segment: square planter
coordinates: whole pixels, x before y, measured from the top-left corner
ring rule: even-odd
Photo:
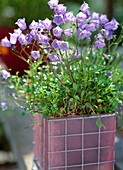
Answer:
[[[35,161],[39,170],[45,170],[90,170],[88,169],[95,170],[113,170],[114,164],[114,148],[115,126],[115,118],[116,118],[115,114],[110,114],[100,115],[101,121],[105,127],[100,128],[96,125],[97,117],[93,116],[85,117],[87,116],[78,116],[63,118],[54,119],[48,118],[42,118],[42,115],[36,113],[35,117],[34,130],[34,151]],[[39,123],[40,120],[40,125]]]

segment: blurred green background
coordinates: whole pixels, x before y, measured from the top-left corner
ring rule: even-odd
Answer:
[[[0,26],[6,26],[11,27],[15,26],[15,22],[16,22],[18,18],[26,18],[27,25],[28,24],[30,24],[33,19],[37,21],[39,19],[45,19],[46,17],[51,18],[51,15],[53,11],[52,9],[51,11],[47,3],[49,1],[47,0],[0,0]],[[86,0],[87,4],[88,2],[91,9],[91,10],[97,12],[105,14],[106,13],[111,20],[112,16],[114,16],[119,22],[123,21],[123,0]],[[79,9],[80,5],[84,2],[81,0],[60,0],[60,3],[64,3],[68,8],[69,11],[73,10],[75,14],[79,11]]]

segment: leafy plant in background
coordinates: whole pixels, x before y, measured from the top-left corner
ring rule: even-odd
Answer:
[[[49,9],[47,3],[46,5],[46,0],[35,0],[37,1],[31,0],[25,0],[27,1],[19,0],[12,0],[14,1],[6,0],[1,0],[0,2],[1,2],[0,19],[1,17],[0,24],[2,26],[6,26],[13,27],[15,23],[15,22],[18,18],[25,17],[28,24],[29,23],[33,20],[31,19],[36,19],[34,20],[41,18],[43,19],[48,16],[49,18],[51,14],[51,13]]]
[[[72,11],[67,12],[67,7],[62,4],[58,4],[58,0],[51,0],[47,3],[54,12],[53,20],[48,19],[36,21],[33,20],[28,29],[26,25],[25,18],[19,20],[15,23],[20,27],[14,30],[14,33],[10,33],[10,40],[8,40],[6,36],[2,41],[2,46],[10,47],[16,55],[24,60],[29,64],[29,70],[25,70],[25,75],[20,78],[18,72],[14,75],[10,75],[9,71],[3,70],[1,71],[3,79],[8,79],[7,87],[14,88],[19,96],[14,96],[16,101],[18,97],[22,97],[26,104],[25,109],[26,110],[33,113],[40,113],[44,116],[57,117],[72,115],[86,115],[95,114],[114,113],[114,108],[118,107],[118,103],[121,103],[122,99],[122,80],[123,60],[120,56],[121,68],[114,68],[114,57],[116,57],[118,53],[116,50],[118,45],[122,40],[122,30],[121,32],[121,36],[117,39],[113,32],[118,28],[119,24],[114,18],[110,21],[108,19],[106,15],[97,13],[96,12],[90,13],[88,4],[84,2],[81,6],[77,15],[75,17]],[[30,48],[30,54],[27,61],[22,55],[22,52],[26,52],[26,48]],[[16,50],[16,42],[19,41],[22,46],[22,50],[20,53]],[[5,109],[7,106],[4,100],[1,104],[1,108]],[[19,107],[23,107],[17,101],[16,103]]]

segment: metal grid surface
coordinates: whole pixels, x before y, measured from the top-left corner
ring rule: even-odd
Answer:
[[[58,119],[42,119],[41,124],[36,123],[34,128],[35,132],[34,147],[34,161],[36,164],[38,169],[41,170],[87,170],[91,168],[91,170],[100,170],[103,168],[106,170],[113,170],[114,166],[114,146],[115,126],[116,120],[115,118],[116,114],[109,114],[105,115],[99,115],[100,120],[105,124],[106,129],[100,128],[96,124],[91,127],[88,123],[88,120],[91,119],[93,125],[95,121],[96,123],[97,118],[96,116],[86,117],[81,117]],[[36,121],[41,120],[41,115],[36,115]],[[75,119],[76,121],[76,125],[72,130],[71,127]],[[81,129],[78,133],[74,133],[77,131],[76,126],[79,130],[79,124],[81,125]],[[63,127],[57,125],[58,122],[64,125]],[[110,123],[113,121],[114,123],[113,128]],[[106,137],[112,138],[106,141]],[[77,158],[74,159],[73,153]],[[56,124],[56,133],[54,132],[55,128]],[[105,122],[105,118],[109,119]],[[88,124],[90,129],[87,129]],[[94,144],[92,140],[94,139]],[[81,139],[79,143],[79,139]]]

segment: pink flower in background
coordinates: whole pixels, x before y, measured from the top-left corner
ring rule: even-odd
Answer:
[[[2,111],[3,111],[8,109],[7,104],[8,103],[2,102],[1,101],[1,105]]]
[[[10,35],[10,43],[12,44],[16,44],[18,35],[15,33],[9,33]]]
[[[3,80],[4,79],[8,79],[6,78],[10,77],[10,73],[5,70],[2,70],[1,72]]]
[[[11,47],[11,44],[7,37],[5,37],[5,38],[1,40],[1,46],[7,47]]]

